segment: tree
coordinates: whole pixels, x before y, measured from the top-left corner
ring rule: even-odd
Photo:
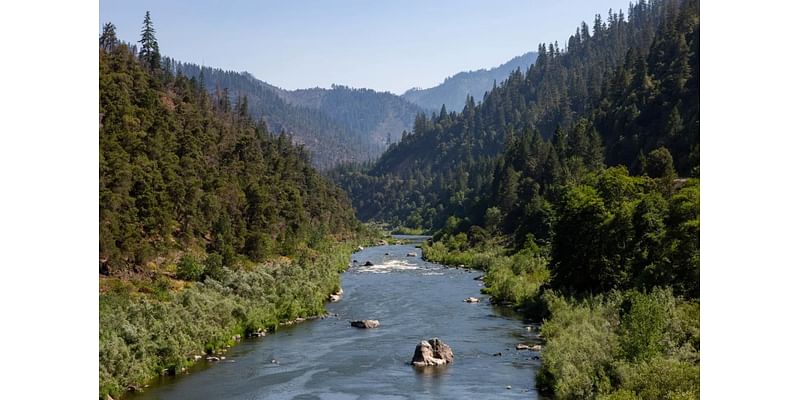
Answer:
[[[141,33],[141,38],[139,42],[142,46],[139,53],[140,60],[152,71],[157,70],[160,66],[161,56],[160,56],[158,44],[155,36],[155,32],[149,11],[147,11],[143,23],[143,27]]]
[[[100,37],[99,42],[100,48],[108,52],[112,51],[117,44],[118,40],[116,36],[116,28],[114,24],[109,22],[103,25],[103,31]]]
[[[643,172],[651,178],[669,178],[670,180],[674,177],[675,173],[673,165],[673,159],[668,149],[661,147],[653,150],[645,157],[643,165]]]

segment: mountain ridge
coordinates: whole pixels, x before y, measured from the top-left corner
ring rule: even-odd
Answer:
[[[446,78],[441,84],[428,88],[412,88],[403,93],[401,97],[427,110],[438,111],[443,103],[448,110],[462,110],[467,95],[480,99],[497,84],[507,79],[511,72],[517,69],[526,70],[536,61],[537,52],[528,52],[511,59],[495,67],[468,71],[462,71]]]

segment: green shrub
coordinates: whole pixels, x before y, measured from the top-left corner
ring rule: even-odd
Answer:
[[[616,371],[621,383],[622,388],[636,393],[640,399],[646,400],[699,398],[700,378],[699,366],[692,363],[661,357],[656,357],[646,361],[634,364],[622,363],[616,366]]]
[[[223,267],[223,258],[221,254],[215,253],[210,253],[206,258],[204,262],[204,276],[219,281],[223,281],[225,271]]]
[[[150,284],[152,296],[121,290],[113,290],[100,294],[100,393],[115,396],[125,391],[129,386],[141,387],[164,370],[175,371],[186,365],[190,356],[216,350],[232,343],[233,335],[262,330],[275,331],[280,321],[321,314],[328,294],[339,288],[339,272],[348,265],[351,243],[339,245],[325,245],[313,250],[307,249],[292,262],[274,262],[266,266],[233,270],[221,267],[220,255],[210,254],[205,261],[209,279],[186,287],[180,292],[169,291],[170,280],[162,276]],[[179,264],[179,270],[196,279],[205,268],[189,256],[185,256]],[[219,269],[225,273],[212,278],[213,271]]]
[[[699,305],[697,301],[685,302],[672,296],[671,290],[656,288],[651,293],[628,292],[623,295],[615,291],[608,294],[588,297],[581,301],[563,298],[549,291],[544,296],[551,315],[540,330],[547,341],[543,353],[543,360],[537,383],[541,389],[559,399],[595,398],[606,399],[699,399]]]
[[[181,258],[177,266],[177,277],[180,279],[190,281],[199,281],[203,276],[204,266],[198,262],[194,256],[187,254]]]

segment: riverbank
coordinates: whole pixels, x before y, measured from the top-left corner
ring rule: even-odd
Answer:
[[[625,291],[613,290],[603,293],[576,297],[547,289],[550,278],[548,260],[537,245],[530,243],[518,252],[507,250],[495,243],[483,243],[471,248],[465,234],[440,236],[439,240],[422,245],[425,260],[437,261],[485,271],[483,293],[490,295],[492,303],[510,306],[536,321],[542,320],[541,337],[545,342],[542,353],[542,366],[537,375],[537,388],[540,392],[558,398],[639,399],[699,399],[700,365],[700,299],[688,299],[674,295],[670,288],[655,287],[647,291],[629,290]]]
[[[366,393],[375,398],[452,399],[479,398],[536,399],[535,375],[540,362],[535,351],[514,349],[518,343],[536,343],[536,331],[513,310],[492,305],[486,296],[480,294],[481,282],[476,280],[479,272],[448,268],[406,254],[416,251],[414,243],[368,247],[350,257],[359,260],[340,276],[344,295],[339,302],[325,304],[331,317],[292,325],[258,340],[247,340],[229,350],[226,359],[208,368],[197,368],[188,375],[161,379],[147,390],[132,397],[137,400],[228,399],[356,398]],[[416,345],[422,340],[438,337],[451,346],[455,354],[455,362],[442,367],[417,369],[409,365]],[[381,326],[372,330],[351,328],[349,320],[378,319]],[[477,303],[467,303],[463,300],[472,295],[482,300]],[[400,237],[409,242],[416,242],[414,238]],[[374,265],[365,266],[367,260]]]
[[[200,282],[185,282],[160,275],[151,281],[140,282],[106,277],[103,283],[104,290],[100,295],[100,395],[118,397],[126,392],[141,390],[158,376],[180,374],[198,360],[210,356],[221,358],[227,349],[243,337],[257,333],[275,332],[283,323],[323,315],[328,296],[340,289],[339,274],[349,266],[349,258],[357,242],[322,245],[316,249],[304,249],[295,259],[279,258],[248,268],[233,269],[221,268],[219,273]]]

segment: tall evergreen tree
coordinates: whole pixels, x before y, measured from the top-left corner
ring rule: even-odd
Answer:
[[[155,35],[155,30],[150,16],[150,12],[146,11],[145,17],[143,22],[143,26],[139,43],[141,43],[141,48],[139,52],[139,58],[150,70],[155,71],[160,67],[161,58],[157,41]]]

